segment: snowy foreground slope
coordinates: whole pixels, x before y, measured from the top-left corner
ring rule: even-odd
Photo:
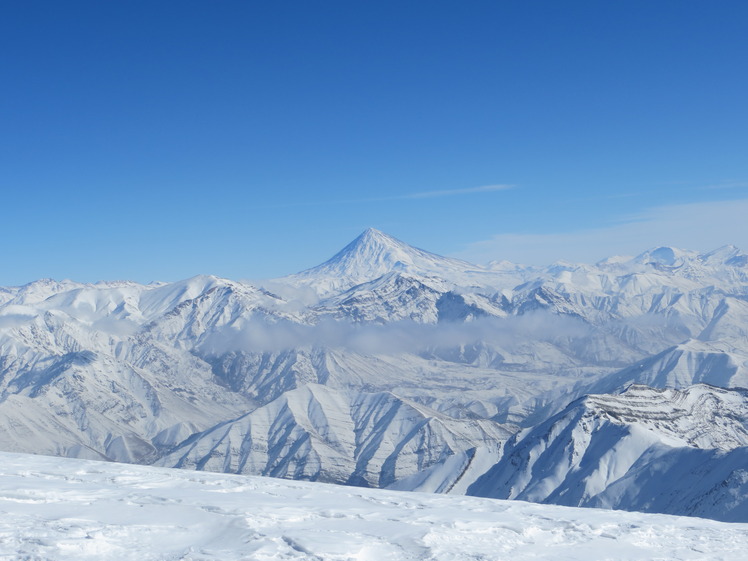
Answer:
[[[0,559],[152,561],[156,560],[242,560],[379,561],[538,560],[743,560],[748,550],[748,524],[730,524],[695,518],[559,507],[520,502],[374,490],[331,485],[47,457],[0,453]]]

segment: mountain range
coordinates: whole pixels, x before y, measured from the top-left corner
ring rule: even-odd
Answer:
[[[480,266],[428,253],[371,228],[319,267],[254,285],[205,275],[173,283],[39,281],[0,289],[0,440],[1,450],[381,487],[521,499],[556,504],[650,511],[748,521],[748,407],[744,388],[748,387],[748,255],[729,245],[705,254],[661,246],[634,257],[612,257],[595,264],[555,263],[546,267],[529,267],[503,262]]]

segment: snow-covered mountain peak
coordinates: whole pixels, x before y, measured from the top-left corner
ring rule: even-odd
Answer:
[[[635,259],[633,256],[627,255],[613,255],[615,256],[610,256],[599,261],[595,264],[599,267],[614,267],[623,265],[628,263]]]
[[[85,285],[68,280],[58,281],[48,278],[31,282],[15,289],[15,295],[13,303],[22,305],[39,303],[56,294],[84,286]]]
[[[343,272],[354,275],[376,275],[374,278],[396,269],[419,269],[429,271],[440,271],[442,267],[448,269],[457,269],[474,268],[475,266],[463,261],[440,256],[412,246],[373,228],[369,228],[329,260],[319,267],[334,267]]]
[[[700,260],[707,265],[727,265],[737,267],[742,267],[748,265],[748,254],[746,254],[734,245],[726,245],[700,256]]]
[[[370,227],[323,265],[341,265],[347,267],[351,273],[360,271],[350,271],[351,265],[359,268],[363,259],[376,262],[381,266],[386,266],[386,273],[401,264],[404,266],[411,265],[425,254],[431,256],[438,257],[422,250],[418,250],[403,242],[376,229]]]
[[[645,252],[634,258],[633,263],[652,266],[656,268],[666,267],[671,268],[677,268],[683,265],[701,267],[705,266],[710,269],[721,268],[725,266],[742,267],[748,265],[748,255],[733,245],[725,245],[709,252],[701,254],[695,251],[690,251],[669,247],[659,247]]]
[[[489,270],[499,272],[510,272],[514,273],[519,272],[535,271],[536,267],[521,264],[506,260],[492,260],[485,266]]]
[[[300,286],[312,286],[322,295],[349,288],[362,283],[374,280],[392,271],[399,271],[446,277],[457,275],[464,275],[466,271],[474,271],[486,272],[482,268],[460,260],[440,256],[412,246],[373,228],[369,228],[326,262],[318,266],[287,277],[282,281]]]
[[[377,243],[381,244],[400,245],[408,245],[395,238],[375,228],[369,227],[360,234],[352,243],[376,244]]]
[[[656,266],[677,267],[684,264],[684,262],[697,256],[696,252],[684,250],[666,246],[651,249],[637,256],[634,261],[640,264]]]

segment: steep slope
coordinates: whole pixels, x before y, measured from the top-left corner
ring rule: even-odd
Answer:
[[[692,385],[702,383],[722,387],[748,387],[748,354],[745,350],[724,342],[709,342],[697,340],[688,340],[622,370],[604,377],[584,389],[584,393],[607,393],[619,391],[632,384],[641,384],[657,388],[671,388],[682,389]]]
[[[122,360],[125,346],[132,344],[113,335],[89,330],[70,316],[49,312],[14,329],[2,339],[3,356],[0,360],[4,375],[0,383],[0,410],[4,425],[12,429],[0,433],[0,448],[7,450],[140,462],[156,459],[158,446],[174,444],[173,438],[182,438],[213,423],[232,410],[236,414],[248,407],[248,401],[239,395],[228,392],[214,381],[212,373],[206,364],[154,342],[138,346],[139,360]]]
[[[387,393],[345,395],[320,385],[309,385],[287,392],[269,404],[228,423],[223,423],[186,441],[157,463],[163,466],[251,474],[372,486],[385,486],[400,478],[416,473],[451,455],[478,445],[496,448],[512,433],[499,424],[486,420],[460,421]]]
[[[660,390],[634,385],[621,395],[592,395],[575,402],[562,412],[533,428],[519,433],[507,442],[501,460],[468,488],[468,495],[517,499],[572,506],[588,506],[703,516],[724,520],[748,520],[748,472],[745,467],[748,460],[748,390],[728,390],[697,384],[685,390]]]
[[[173,445],[195,432],[213,426],[217,419],[240,414],[251,406],[251,400],[228,390],[217,382],[209,365],[172,343],[173,334],[161,332],[156,335],[147,327],[153,318],[167,318],[194,297],[214,293],[233,284],[213,277],[198,277],[179,283],[143,286],[132,283],[101,283],[95,284],[39,282],[17,290],[13,299],[0,310],[0,415],[9,430],[0,433],[0,448],[10,450],[147,463],[156,459],[162,447]]]
[[[437,303],[442,295],[450,290],[451,285],[437,277],[421,277],[399,272],[389,272],[372,281],[363,283],[322,301],[316,308],[322,317],[330,317],[340,320],[347,320],[356,323],[372,322],[381,324],[408,319],[420,323],[435,323],[438,319],[438,310]]]
[[[736,345],[743,345],[748,337],[748,297],[743,295],[736,297],[724,297],[715,308],[709,322],[697,338],[704,341],[720,341],[731,342]]]
[[[413,491],[444,494],[465,495],[472,484],[498,462],[502,452],[501,448],[476,447],[453,455],[415,474],[403,478],[389,485],[388,489],[404,491]]]

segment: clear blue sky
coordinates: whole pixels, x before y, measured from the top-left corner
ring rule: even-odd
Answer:
[[[731,242],[748,251],[748,177],[748,1],[513,1],[467,2],[169,1],[26,1],[0,3],[0,189],[2,252],[0,285],[20,284],[39,278],[173,280],[204,272],[237,279],[279,276],[318,264],[370,225],[430,251],[485,261],[504,258],[519,261],[585,260],[667,244],[707,249]],[[476,189],[495,185],[513,186],[508,189]]]

